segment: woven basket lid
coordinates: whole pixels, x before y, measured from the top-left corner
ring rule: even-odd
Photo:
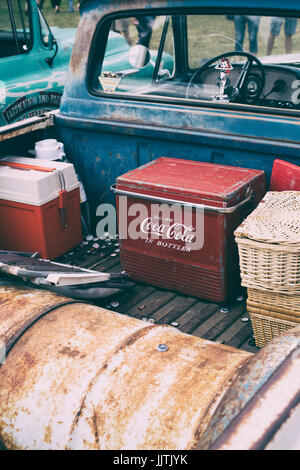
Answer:
[[[234,232],[237,237],[246,238],[260,242],[271,243],[285,245],[295,245],[299,244],[300,249],[300,191],[284,191],[282,192],[268,192],[258,206]]]

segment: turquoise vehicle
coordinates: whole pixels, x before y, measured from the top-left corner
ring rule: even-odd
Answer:
[[[4,125],[31,117],[58,108],[65,83],[66,74],[73,45],[76,30],[72,28],[63,29],[55,28],[50,29],[35,0],[22,1],[18,0],[8,0],[1,3],[0,12],[0,125]]]
[[[67,28],[49,27],[35,0],[27,0],[23,3],[19,0],[7,0],[0,9],[0,126],[35,116],[59,108],[75,36],[76,28]],[[107,70],[117,76],[116,87],[123,77],[121,90],[126,91],[136,88],[137,84],[136,79],[132,79],[137,69],[131,65],[128,59],[130,46],[124,37],[117,31],[110,31],[107,52],[105,59]],[[157,51],[151,51],[151,55],[147,59],[149,63],[138,76],[138,85],[150,85],[157,54]],[[173,60],[171,56],[163,54],[167,68],[160,73],[168,75],[173,68]]]

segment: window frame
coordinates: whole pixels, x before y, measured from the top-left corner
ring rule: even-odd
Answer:
[[[184,107],[190,107],[198,109],[212,108],[218,110],[243,111],[253,114],[260,114],[282,116],[300,117],[300,109],[278,108],[274,108],[260,105],[237,103],[222,103],[197,99],[187,99],[180,97],[170,97],[155,95],[143,95],[119,93],[117,92],[109,94],[97,89],[92,85],[95,80],[96,60],[100,71],[101,70],[106,49],[110,27],[111,23],[118,19],[126,18],[149,14],[157,16],[176,16],[181,18],[180,24],[180,28],[185,30],[184,37],[179,39],[178,35],[173,37],[174,45],[174,61],[177,66],[175,69],[175,75],[171,78],[185,78],[195,70],[189,66],[188,47],[188,37],[186,16],[191,15],[226,15],[231,14],[265,16],[270,17],[283,15],[283,11],[275,8],[270,11],[270,9],[261,8],[255,9],[251,8],[237,8],[219,7],[217,14],[215,8],[211,7],[190,7],[168,8],[164,7],[145,10],[128,10],[120,12],[116,11],[103,16],[96,27],[93,36],[89,53],[86,78],[86,86],[87,90],[90,95],[99,99],[124,100],[131,102],[147,103],[168,104]],[[297,10],[284,11],[284,17],[298,18],[300,21],[300,12]],[[98,42],[101,47],[97,47],[97,42],[100,36],[102,40]]]

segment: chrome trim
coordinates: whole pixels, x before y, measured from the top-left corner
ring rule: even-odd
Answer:
[[[158,197],[129,191],[118,189],[116,188],[116,184],[113,184],[110,189],[115,194],[129,196],[156,202],[171,204],[176,204],[183,205],[187,207],[210,211],[225,214],[230,214],[237,210],[238,208],[247,203],[253,198],[253,192],[251,188],[248,188],[247,193],[247,197],[242,201],[238,203],[234,206],[225,208],[212,206],[203,204],[194,203],[183,201],[166,198]]]

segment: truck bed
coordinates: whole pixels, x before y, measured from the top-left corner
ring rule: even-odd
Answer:
[[[259,350],[255,345],[252,333],[251,324],[246,309],[245,292],[241,291],[242,301],[239,297],[232,305],[221,305],[152,286],[135,282],[133,287],[113,296],[96,301],[95,304],[126,315],[160,324],[172,324],[183,332],[254,353]],[[101,241],[93,239],[86,244],[82,244],[78,247],[62,256],[58,261],[104,272],[121,272],[122,268],[118,251],[118,242],[111,240]],[[228,312],[221,311],[221,307],[226,307]],[[97,244],[100,248],[94,248],[92,244]]]

